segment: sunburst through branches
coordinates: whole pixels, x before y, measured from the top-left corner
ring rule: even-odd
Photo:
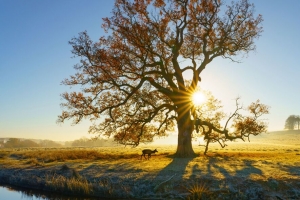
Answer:
[[[197,106],[201,106],[204,102],[205,104],[206,99],[205,95],[201,91],[197,91],[193,93],[191,98],[193,105],[197,107]]]

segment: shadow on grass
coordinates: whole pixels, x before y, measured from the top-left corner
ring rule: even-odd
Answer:
[[[166,157],[171,158],[172,158],[172,161],[164,168],[158,172],[154,180],[155,181],[154,186],[155,184],[154,191],[156,194],[157,192],[162,193],[169,194],[174,193],[181,193],[184,189],[186,193],[186,188],[182,188],[181,182],[184,178],[185,173],[186,175],[186,168],[189,164],[194,158],[195,157],[185,158],[178,158],[172,155],[171,155]],[[167,199],[167,196],[162,197]]]
[[[198,197],[207,197],[207,199],[266,199],[263,192],[262,187],[258,184],[251,180],[251,175],[263,175],[262,171],[256,166],[256,161],[247,160],[247,159],[237,161],[236,159],[228,156],[220,155],[213,156],[205,156],[201,159],[197,160],[197,162],[191,166],[187,166],[191,169],[190,175],[188,180],[182,180],[187,186],[187,188],[190,193],[189,198],[192,199],[198,199]]]
[[[217,174],[222,175],[226,178],[242,177],[246,178],[251,176],[253,174],[262,175],[262,170],[257,167],[256,166],[256,161],[245,159],[236,161],[239,159],[235,157],[225,156],[221,154],[214,155],[216,156],[206,155],[207,160],[206,165],[207,175],[213,175]]]
[[[119,164],[107,167],[108,168],[103,168],[101,165],[97,164],[93,164],[81,170],[80,173],[89,179],[98,179],[102,177],[109,176],[114,177],[114,176],[118,177],[118,174],[122,174],[122,176],[127,175],[132,175],[140,173],[144,170],[140,169],[138,169],[130,164],[128,163],[121,163],[123,164]]]
[[[163,169],[157,174],[157,177],[164,176],[166,175],[171,176],[175,175],[179,178],[182,178],[184,175],[186,171],[186,167],[188,166],[189,162],[190,162],[196,157],[184,158],[178,158],[172,155],[168,156],[166,156],[173,159],[171,163],[170,163]]]
[[[231,191],[232,188],[239,187],[253,174],[262,175],[262,171],[255,166],[255,161],[247,160],[241,160],[237,166],[228,167],[234,158],[220,155],[212,156],[199,156],[192,158],[178,158],[171,156],[166,156],[173,159],[172,161],[158,173],[154,180],[155,183],[154,192],[167,195],[162,198],[169,198],[168,194],[176,195],[185,194],[187,198],[196,199],[202,195],[207,195],[212,194],[216,199],[220,199],[224,192],[231,197],[230,195],[238,195],[238,190],[234,189]],[[259,197],[260,195],[259,187],[255,187],[258,188],[256,193],[256,190],[254,197]],[[246,194],[242,194],[240,197],[244,197]]]
[[[287,171],[292,175],[297,176],[295,177],[300,177],[300,162],[296,163],[299,165],[290,166],[286,166],[284,167],[286,171]]]

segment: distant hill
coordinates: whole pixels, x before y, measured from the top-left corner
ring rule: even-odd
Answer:
[[[46,140],[38,139],[18,138],[12,138],[18,140],[14,140],[14,142],[8,145],[10,138],[0,138],[0,147],[9,147],[7,148],[16,147],[16,148],[23,147],[37,147],[35,146],[44,147],[63,147],[79,146],[86,147],[113,146],[117,146],[117,145],[116,141],[115,143],[112,138],[107,139],[103,139],[93,140],[86,138],[81,138],[76,140],[70,141],[58,141]],[[27,145],[23,146],[25,142]],[[32,144],[33,146],[29,145]]]
[[[284,130],[280,131],[275,131],[259,134],[261,135],[255,136],[250,136],[250,144],[256,143],[277,144],[281,144],[279,145],[286,144],[300,144],[300,130]],[[175,134],[173,134],[167,137],[159,138],[155,139],[153,143],[149,143],[152,145],[175,145],[177,144],[178,136]],[[195,138],[195,140],[193,140],[193,145],[201,144],[203,145],[204,144],[203,137],[199,138]],[[240,142],[245,144],[249,144],[248,143],[247,139],[244,143],[242,140],[238,140],[234,141],[234,143],[238,143]],[[228,145],[232,142],[228,141],[227,143]]]
[[[259,134],[261,135],[255,136],[250,136],[250,139],[251,143],[267,143],[283,145],[297,145],[299,144],[300,146],[300,130],[285,130],[281,131],[275,131]]]
[[[66,142],[61,142],[49,140],[34,139],[22,138],[12,138],[14,142],[10,141],[10,138],[0,138],[0,147],[9,147],[7,148],[16,147],[16,148],[23,147],[60,147],[64,145],[65,143]],[[10,143],[11,142],[13,143]]]
[[[287,137],[296,139],[300,139],[300,130],[284,130],[282,131],[274,131],[261,134],[261,136],[265,137],[276,138],[276,139],[283,138],[287,138]]]
[[[300,134],[300,130],[284,130],[280,131],[275,131],[269,132],[266,134]]]

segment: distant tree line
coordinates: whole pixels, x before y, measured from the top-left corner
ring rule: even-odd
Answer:
[[[40,147],[62,147],[63,145],[57,142],[50,140],[41,140],[39,143]]]
[[[71,146],[75,147],[77,146],[88,147],[105,146],[113,146],[117,144],[112,140],[114,139],[89,139],[85,137],[83,137],[77,140],[74,140],[71,144]]]
[[[21,148],[28,147],[26,148],[33,147],[61,147],[62,145],[56,142],[49,140],[41,140],[38,142],[33,141],[28,139],[12,138],[9,138],[6,142],[2,141],[0,143],[0,147],[9,148]]]
[[[114,139],[89,139],[85,137],[81,138],[73,141],[68,141],[63,145],[57,142],[55,142],[51,140],[38,140],[38,142],[33,141],[28,139],[12,138],[9,138],[6,142],[4,141],[0,141],[0,147],[5,148],[20,148],[41,147],[54,147],[71,146],[75,147],[77,146],[86,147],[107,146],[113,146],[117,144],[112,140]]]
[[[298,115],[291,115],[286,119],[285,124],[285,129],[291,130],[295,130],[295,129],[299,130],[300,124],[300,116]]]

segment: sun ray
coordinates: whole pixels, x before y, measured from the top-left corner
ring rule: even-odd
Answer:
[[[202,92],[198,91],[192,94],[192,101],[195,107],[196,106],[200,106],[206,101],[206,97],[205,96]]]

